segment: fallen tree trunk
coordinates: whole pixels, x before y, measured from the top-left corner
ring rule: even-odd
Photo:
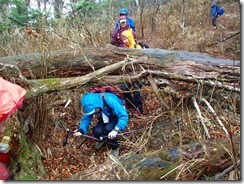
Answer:
[[[28,91],[28,96],[37,96],[43,93],[46,93],[56,91],[71,89],[86,84],[91,81],[96,82],[98,81],[101,76],[113,71],[121,67],[125,64],[126,60],[119,62],[90,73],[87,74],[83,76],[78,77],[66,78],[59,78],[45,79],[33,80],[29,80],[29,86],[31,86]],[[137,61],[132,61],[132,63],[140,62],[144,62],[140,60],[135,60]],[[117,81],[121,83],[124,81]]]
[[[39,94],[70,89],[87,84],[117,84],[140,79],[141,82],[148,85],[147,77],[151,75],[154,77],[149,83],[160,85],[164,79],[167,81],[167,86],[172,88],[172,91],[177,91],[183,87],[179,86],[171,81],[180,81],[201,84],[213,87],[221,88],[229,91],[240,92],[239,84],[240,80],[240,72],[239,61],[235,61],[224,59],[213,58],[207,55],[193,52],[179,51],[171,51],[156,49],[124,49],[111,46],[103,48],[89,48],[78,51],[70,50],[56,51],[49,53],[48,60],[42,60],[43,55],[36,53],[12,57],[8,57],[0,58],[1,72],[9,77],[19,76],[19,83],[28,90],[28,96],[38,96]]]
[[[222,171],[234,164],[230,154],[230,152],[235,151],[240,157],[240,137],[235,137],[233,147],[229,138],[225,138],[217,140],[210,139],[203,143],[193,143],[189,145],[184,145],[180,148],[172,148],[168,150],[161,149],[156,151],[133,155],[125,157],[120,157],[118,161],[115,157],[110,157],[103,163],[87,170],[81,173],[77,173],[70,177],[71,180],[198,180],[205,176],[212,177],[217,173]]]
[[[0,63],[2,75],[7,74],[9,77],[14,76],[14,77],[18,76],[20,71],[23,77],[30,79],[65,77],[80,76],[121,61],[129,57],[137,58],[138,59],[147,57],[146,66],[152,69],[159,67],[162,68],[167,67],[167,64],[178,62],[178,66],[187,66],[189,69],[193,63],[194,67],[199,64],[206,66],[220,66],[224,65],[229,66],[240,66],[240,61],[235,61],[227,59],[220,59],[211,57],[205,54],[195,52],[163,50],[157,49],[125,49],[112,46],[96,48],[85,48],[81,50],[70,50],[72,49],[54,51],[46,53],[34,53],[0,58]],[[15,69],[17,66],[18,70]],[[183,68],[182,71],[184,73]]]

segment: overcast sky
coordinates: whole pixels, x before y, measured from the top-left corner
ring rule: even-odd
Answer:
[[[47,11],[51,13],[53,16],[54,9],[51,2],[53,2],[49,0],[46,5],[47,5]],[[64,0],[64,8],[63,13],[65,14],[69,9],[70,11],[69,6],[66,5],[70,3],[70,0]],[[30,6],[32,9],[36,9],[38,8],[37,4],[37,0],[30,0]],[[40,1],[41,7],[42,12],[44,8],[44,4],[42,0]]]

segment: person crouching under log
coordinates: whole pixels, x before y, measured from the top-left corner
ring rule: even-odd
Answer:
[[[100,149],[103,144],[106,143],[113,150],[109,153],[116,157],[119,155],[119,151],[118,138],[117,136],[119,131],[123,131],[128,126],[129,116],[127,110],[124,105],[123,101],[117,96],[115,94],[106,92],[102,93],[97,93],[89,92],[82,97],[81,102],[83,109],[84,114],[81,120],[77,130],[75,130],[74,136],[80,136],[83,134],[87,134],[89,128],[93,117],[97,116],[98,120],[97,125],[93,129],[93,133],[95,137],[99,139],[102,137],[107,137],[106,141],[98,141],[95,145],[96,150]]]

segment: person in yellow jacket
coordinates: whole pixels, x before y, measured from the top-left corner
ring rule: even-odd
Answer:
[[[127,47],[127,48],[131,48],[142,49],[142,47],[138,44],[136,43],[132,33],[132,29],[130,28],[126,30],[121,33],[121,38],[123,42]]]
[[[4,125],[7,121],[11,114],[13,113],[22,105],[26,91],[25,89],[18,85],[10,82],[0,77],[0,135],[4,130]]]
[[[143,112],[143,102],[141,90],[142,86],[141,83],[137,82],[133,82],[131,83],[125,83],[121,84],[121,88],[123,92],[124,100],[125,98],[125,103],[128,108],[132,108],[136,110],[136,111],[133,112],[133,114],[138,114],[138,113],[142,114]],[[127,29],[121,33],[121,38],[123,42],[127,47],[127,48],[142,49],[142,47],[138,44],[136,43],[132,33],[132,29]],[[135,89],[133,90],[135,91],[131,93],[131,88]]]

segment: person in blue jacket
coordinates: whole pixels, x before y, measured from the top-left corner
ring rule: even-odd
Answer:
[[[126,18],[128,26],[129,26],[130,29],[131,27],[133,31],[136,32],[136,29],[134,21],[132,18],[128,17],[128,10],[126,8],[122,8],[120,11],[120,19],[116,21],[114,29],[113,33],[114,32],[119,28],[120,24],[120,20]]]
[[[210,14],[213,28],[216,29],[217,28],[216,21],[217,23],[218,11],[219,7],[216,2],[211,2],[211,9]]]
[[[87,134],[89,128],[93,117],[96,116],[98,119],[97,125],[92,130],[95,137],[99,139],[102,137],[106,136],[109,138],[105,141],[112,144],[107,145],[112,149],[111,154],[118,157],[119,151],[118,138],[117,136],[118,132],[126,129],[128,125],[129,117],[127,110],[124,105],[123,101],[116,95],[112,93],[107,92],[101,93],[97,93],[89,92],[82,97],[81,102],[84,114],[81,120],[78,128],[73,135],[77,136],[81,136],[83,134]],[[99,149],[105,143],[102,141],[95,144],[95,149]]]

